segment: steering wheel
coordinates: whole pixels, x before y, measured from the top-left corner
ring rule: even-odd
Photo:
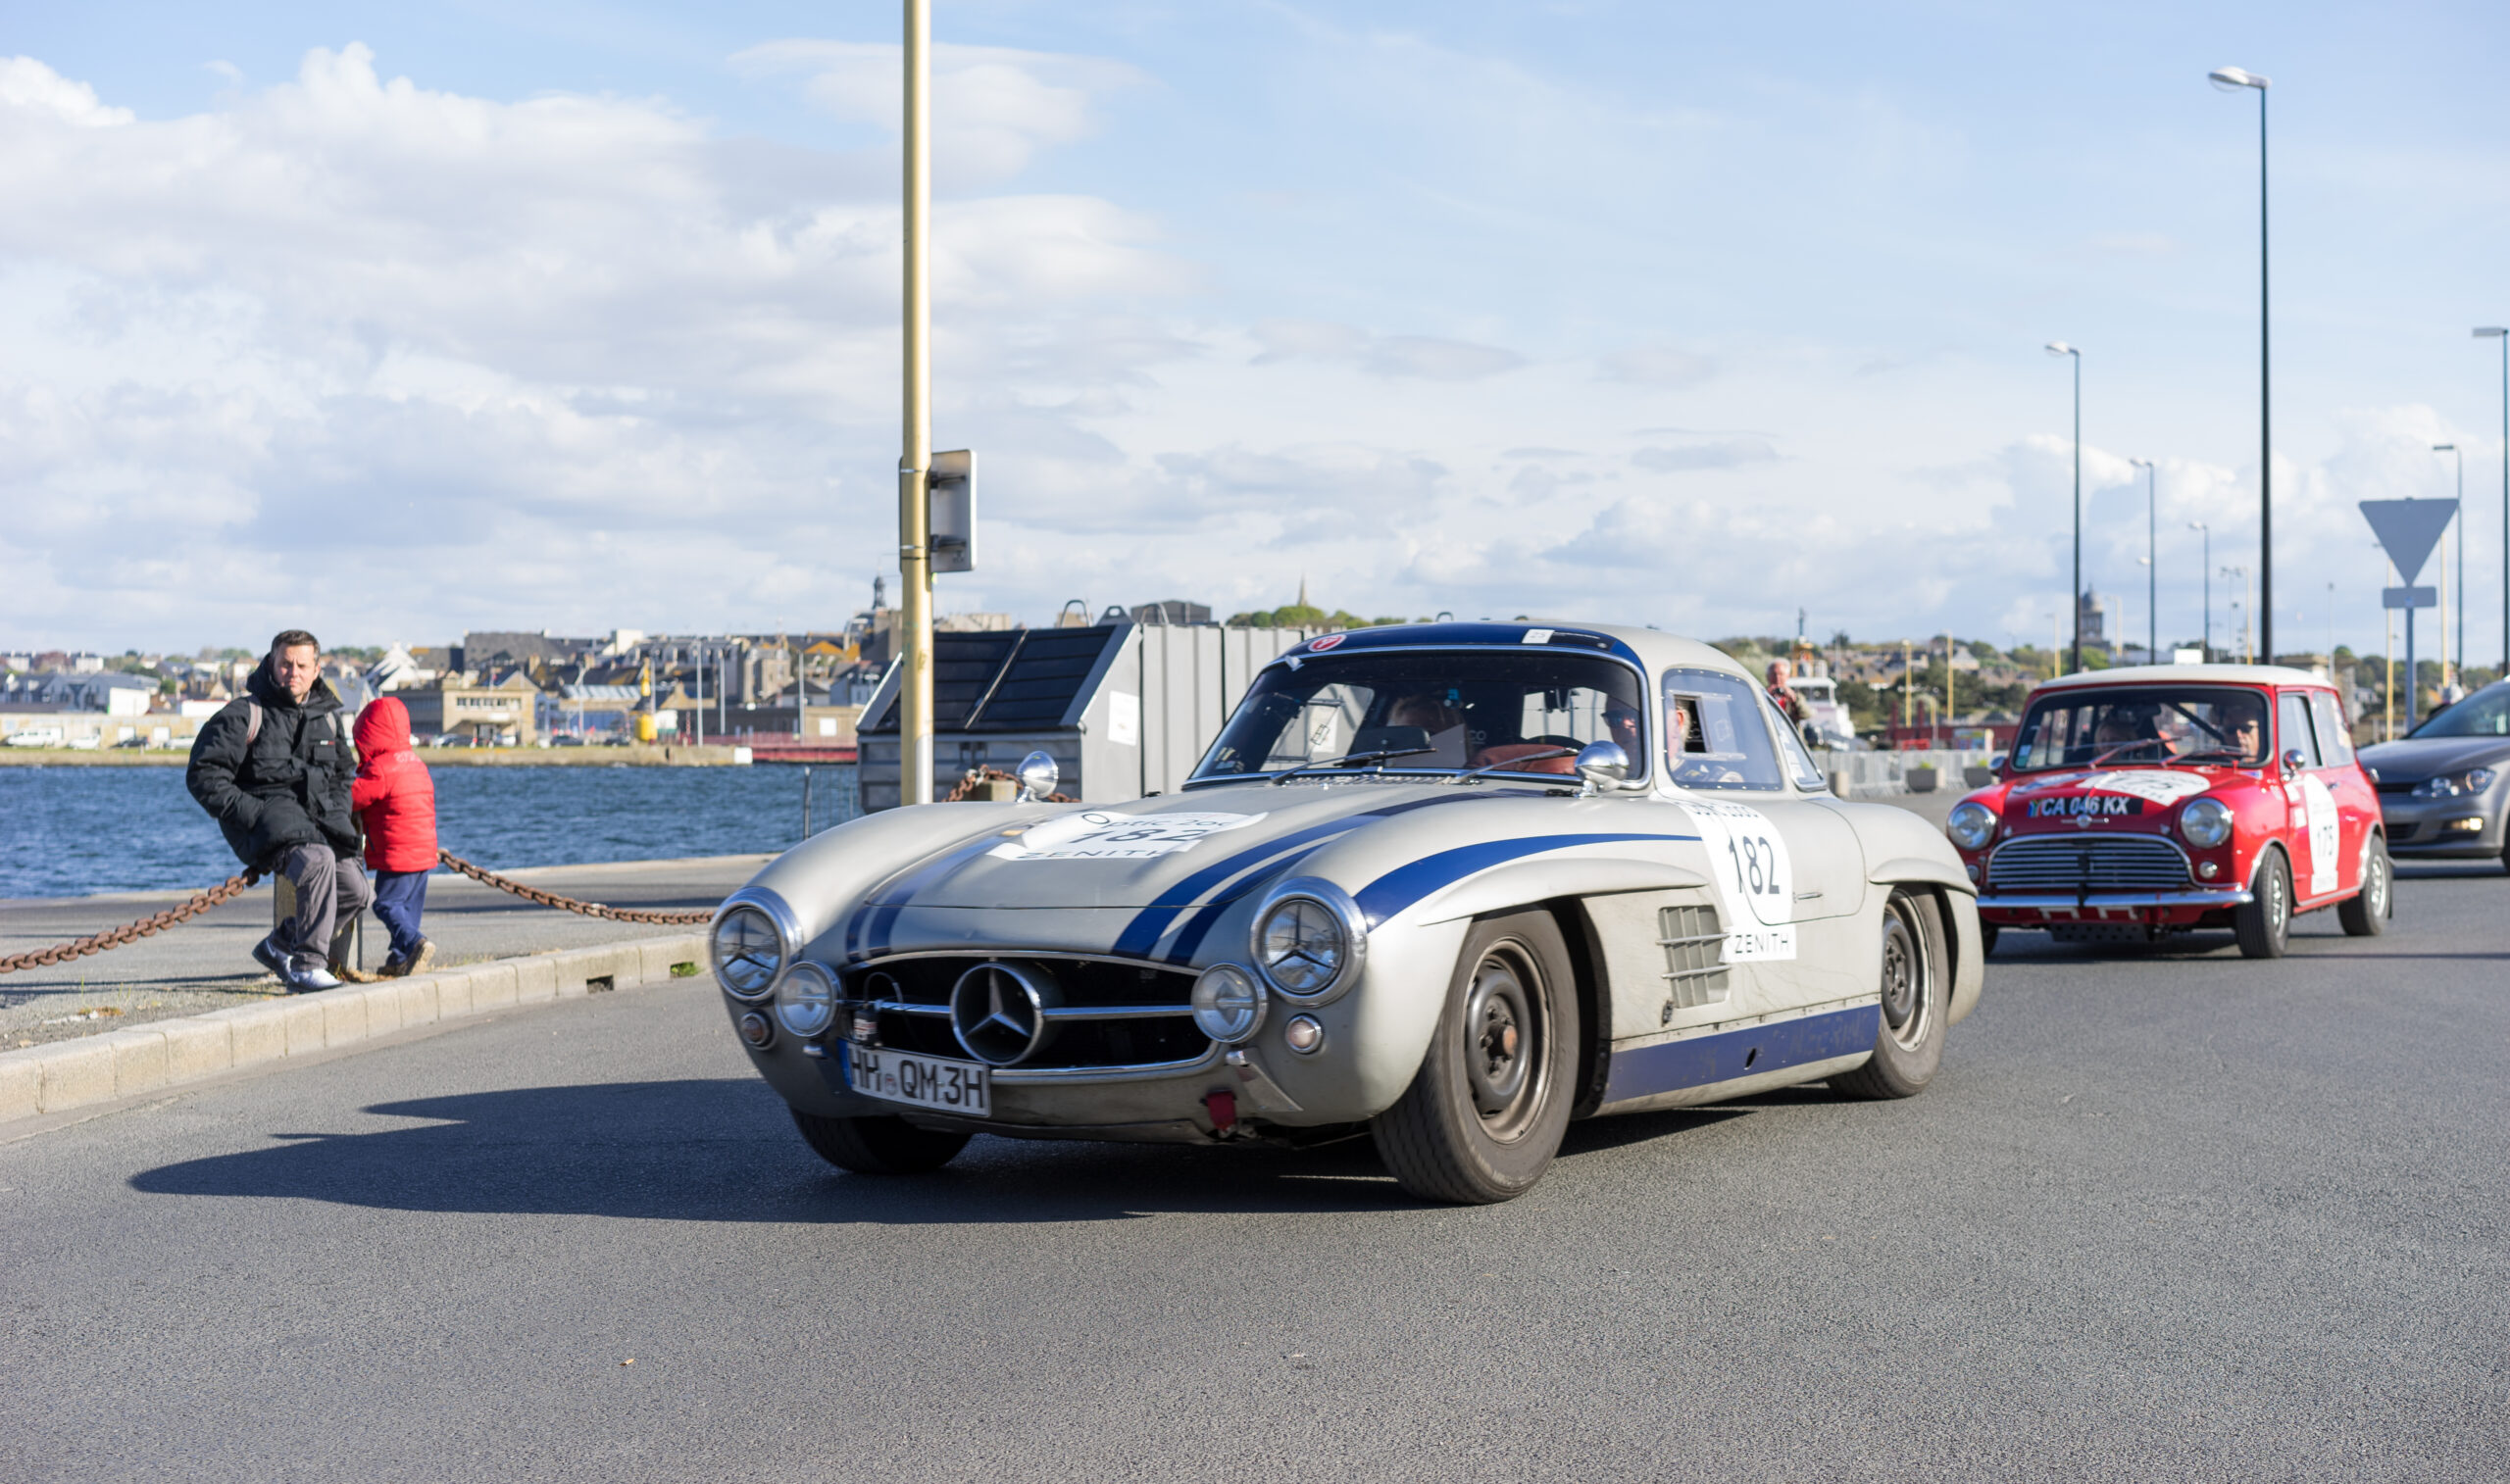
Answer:
[[[1581,750],[1586,744],[1575,737],[1553,734],[1543,734],[1527,739],[1531,743],[1536,743],[1569,748],[1573,750]]]

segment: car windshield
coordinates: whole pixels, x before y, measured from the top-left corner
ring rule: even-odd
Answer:
[[[1629,756],[1633,779],[1645,773],[1640,682],[1627,668],[1591,656],[1531,648],[1295,655],[1263,670],[1199,767],[1194,782],[1238,777],[1384,755],[1367,765],[1395,770],[1489,768],[1495,771],[1570,775],[1575,751],[1595,740],[1616,740]]]
[[[2262,766],[2267,759],[2263,693],[2225,686],[2121,686],[2073,689],[2034,700],[2020,726],[2012,755],[2012,766],[2020,770],[2129,764],[2209,764],[2245,767]]]
[[[2510,735],[2510,684],[2497,684],[2483,689],[2431,717],[2407,734],[2411,738],[2497,737]]]

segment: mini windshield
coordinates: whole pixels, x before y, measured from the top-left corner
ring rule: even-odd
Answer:
[[[2431,717],[2407,734],[2411,738],[2510,737],[2510,684],[2497,684],[2483,689]]]
[[[2020,725],[2012,755],[2012,767],[2024,770],[2077,767],[2169,764],[2258,767],[2268,759],[2264,694],[2253,690],[2198,686],[2117,686],[2069,690],[2035,700]]]
[[[1616,740],[1630,756],[1633,779],[1645,771],[1639,680],[1625,668],[1595,657],[1531,647],[1521,650],[1370,652],[1292,657],[1262,671],[1193,776],[1198,782],[1332,764],[1340,760],[1391,770],[1490,768],[1494,771],[1570,775],[1575,752],[1594,740]]]

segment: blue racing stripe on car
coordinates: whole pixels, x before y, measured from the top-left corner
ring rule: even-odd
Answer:
[[[939,883],[964,866],[1003,842],[990,833],[929,861],[908,872],[902,873],[866,896],[848,920],[844,950],[849,958],[860,952],[874,954],[886,951],[896,918],[917,893]]]
[[[1373,881],[1355,896],[1369,926],[1375,927],[1435,891],[1473,874],[1526,856],[1585,845],[1640,841],[1698,841],[1701,836],[1647,833],[1596,833],[1531,837],[1483,842],[1436,853],[1394,869]]]
[[[1281,836],[1223,860],[1177,882],[1127,925],[1111,952],[1120,956],[1148,957],[1178,914],[1199,902],[1205,893],[1248,867],[1293,848],[1319,844],[1327,838],[1349,832],[1364,824],[1436,806],[1526,794],[1529,790],[1507,789],[1485,794],[1460,794],[1413,801],[1348,816]]]
[[[1879,1003],[1849,1009],[1612,1053],[1603,1105],[1713,1084],[1873,1050],[1881,1029]]]
[[[1190,964],[1201,943],[1223,915],[1255,885],[1290,870],[1324,845],[1320,844],[1299,851],[1286,859],[1266,863],[1220,889],[1178,932],[1166,957],[1172,963]]]

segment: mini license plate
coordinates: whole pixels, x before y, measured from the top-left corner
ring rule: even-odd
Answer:
[[[976,1117],[990,1116],[989,1067],[979,1064],[908,1054],[885,1048],[867,1048],[847,1042],[850,1087],[861,1094]]]

